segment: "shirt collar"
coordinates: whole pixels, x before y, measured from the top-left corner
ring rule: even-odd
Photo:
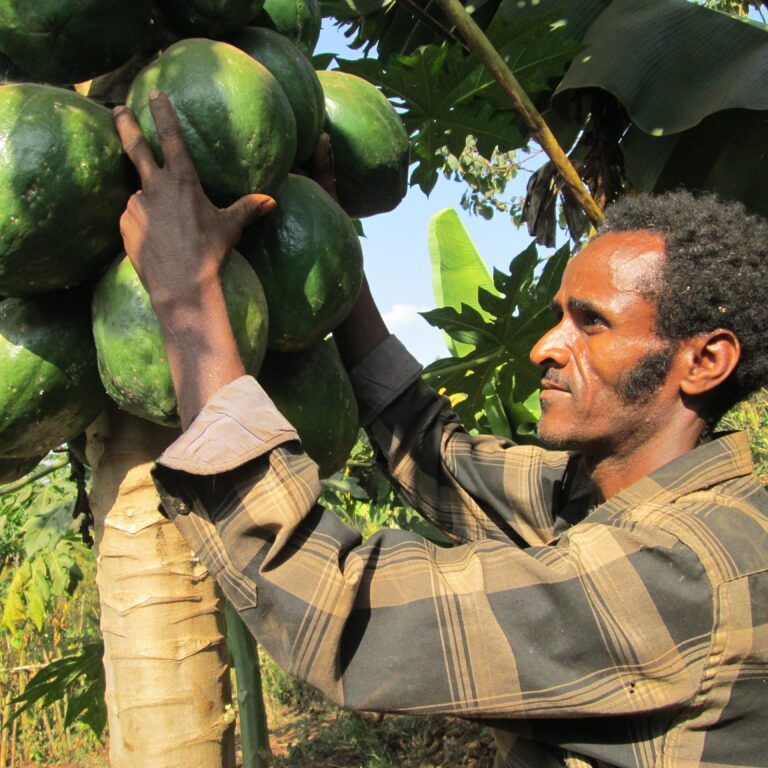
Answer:
[[[753,468],[748,437],[745,432],[732,432],[715,436],[711,441],[704,443],[661,467],[617,494],[602,505],[600,511],[605,514],[618,513],[641,504],[655,503],[660,504],[673,502],[685,495],[710,488],[725,481],[752,474]]]

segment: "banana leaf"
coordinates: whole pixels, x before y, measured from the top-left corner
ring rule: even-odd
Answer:
[[[488,321],[491,314],[481,309],[478,299],[479,287],[496,294],[491,274],[454,209],[447,208],[432,216],[428,228],[428,247],[432,271],[433,293],[437,307],[451,307],[459,311],[463,303],[479,311],[484,320]],[[456,340],[445,334],[446,342],[453,356],[463,356],[473,348]]]
[[[630,129],[623,142],[627,178],[633,186],[649,191],[661,192],[682,186],[692,190],[716,192],[722,198],[740,201],[753,211],[768,218],[768,184],[764,183],[768,175],[768,111],[728,110],[707,117],[696,127],[682,133],[659,137],[654,137],[635,128]]]
[[[683,0],[614,0],[595,20],[584,37],[585,50],[575,57],[557,89],[555,98],[577,89],[600,88],[613,94],[622,104],[637,127],[656,137],[692,128],[709,115],[728,109],[768,110],[768,30],[765,25],[708,9]]]

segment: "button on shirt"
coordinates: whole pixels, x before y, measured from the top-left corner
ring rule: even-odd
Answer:
[[[217,393],[187,431],[159,459],[154,476],[168,512],[257,639],[283,668],[313,685],[344,707],[377,711],[456,715],[482,719],[495,728],[499,752],[496,765],[537,768],[552,766],[768,766],[768,495],[753,477],[747,437],[740,432],[713,439],[600,504],[578,456],[466,433],[446,402],[420,381],[418,363],[390,336],[351,373],[370,436],[405,499],[457,543],[443,549],[408,531],[383,530],[366,541],[317,503],[321,488],[315,464],[302,452],[296,433],[253,379],[244,376]]]

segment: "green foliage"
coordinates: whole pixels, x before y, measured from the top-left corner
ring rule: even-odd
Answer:
[[[725,14],[710,12],[693,4],[666,0],[613,0],[592,25],[587,35],[588,55],[576,57],[558,87],[558,94],[574,89],[597,87],[616,95],[636,126],[654,136],[680,132],[691,128],[713,113],[727,109],[767,109],[768,104],[768,29],[762,24],[737,20]]]
[[[43,460],[35,471],[24,478],[0,485],[0,575],[5,568],[21,561],[24,552],[23,529],[24,521],[39,506],[41,490],[51,479],[43,479],[53,474],[56,480],[65,481],[67,461],[61,458],[59,452],[52,452]]]
[[[58,597],[71,594],[83,576],[75,558],[84,548],[72,516],[77,494],[75,484],[66,479],[64,467],[36,483],[25,486],[18,493],[0,497],[3,508],[8,514],[2,525],[10,530],[14,520],[19,523],[15,543],[16,568],[6,589],[3,601],[2,625],[13,632],[27,621],[32,623],[40,633],[44,623]]]
[[[84,646],[95,648],[98,643],[98,599],[95,581],[95,561],[92,550],[78,550],[76,563],[85,576],[74,596],[66,594],[55,600],[40,633],[29,621],[19,625],[13,634],[5,627],[0,627],[0,664],[5,673],[0,676],[0,695],[12,699],[24,692],[31,676],[44,671],[50,662],[56,663],[59,658],[80,655]],[[89,678],[73,676],[69,688],[60,691],[62,697],[50,696],[51,703],[44,707],[42,700],[19,714],[16,736],[17,749],[28,759],[40,765],[50,765],[64,759],[73,760],[93,753],[101,748],[99,739],[77,714],[79,707],[90,698],[84,691],[90,684]],[[100,656],[97,649],[92,656],[92,671],[100,676]],[[0,580],[1,591],[15,572],[7,568]],[[103,708],[103,694],[93,693],[93,702]],[[43,690],[45,677],[32,679]],[[85,717],[90,716],[86,707]],[[6,725],[7,717],[1,723]]]
[[[707,8],[739,16],[747,16],[750,5],[758,9],[765,3],[759,2],[745,2],[742,0],[694,0],[692,1]]]
[[[493,280],[487,266],[480,255],[454,209],[447,208],[434,215],[429,222],[428,233],[428,248],[432,272],[433,295],[438,306],[460,309],[463,302],[475,307],[479,288],[494,292]],[[449,351],[456,357],[471,351],[471,347],[446,336]],[[484,318],[488,319],[489,315],[480,310]]]
[[[768,214],[765,178],[768,168],[768,155],[762,151],[768,119],[768,28],[753,19],[765,17],[766,3],[737,0],[698,0],[688,3],[659,0],[539,0],[523,3],[506,0],[468,4],[467,9],[502,53],[546,119],[601,206],[628,190],[661,191],[680,187],[712,191],[726,198],[739,200],[758,213]],[[501,189],[513,172],[507,154],[524,146],[529,133],[498,89],[480,69],[472,73],[473,56],[464,55],[455,31],[434,0],[324,0],[324,11],[345,23],[356,44],[378,58],[342,65],[375,83],[400,106],[412,139],[412,158],[417,164],[411,180],[428,193],[440,171],[469,185],[461,205],[486,217],[508,205],[518,226],[522,218],[517,202],[505,200]],[[553,167],[532,179],[524,218],[541,243],[553,242],[556,226],[567,224],[577,240],[582,225],[575,202],[563,194],[558,174]],[[550,47],[551,58],[539,51],[538,79],[526,71],[526,55],[534,59],[536,46]],[[477,145],[467,152],[466,136],[476,136]],[[494,168],[494,149],[501,153],[499,168]]]
[[[377,463],[374,450],[362,431],[351,453],[345,469],[322,481],[323,489],[321,503],[333,511],[344,521],[361,531],[364,540],[383,528],[400,528],[415,532],[440,545],[447,545],[448,541],[442,534],[402,500],[381,466]]]
[[[505,95],[485,69],[474,57],[467,56],[461,44],[446,46],[429,45],[419,48],[410,55],[396,55],[386,59],[339,60],[343,70],[363,77],[379,87],[396,105],[411,139],[411,163],[417,163],[410,180],[427,194],[434,188],[445,154],[459,157],[465,149],[467,134],[473,134],[478,152],[489,158],[498,149],[505,153],[527,144],[528,131]],[[548,16],[498,25],[494,28],[493,39],[500,53],[528,93],[536,94],[547,90],[550,79],[559,76],[580,46],[567,38],[562,28],[552,28],[553,17]]]
[[[519,438],[531,434],[537,417],[536,394],[541,374],[528,358],[531,347],[553,324],[550,306],[570,254],[568,246],[561,248],[542,265],[534,244],[513,258],[508,275],[496,269],[494,276],[495,293],[480,287],[475,306],[464,302],[458,311],[451,307],[443,307],[422,314],[429,323],[443,330],[454,340],[471,347],[471,351],[459,358],[454,357],[438,360],[426,368],[425,375],[431,385],[449,396],[458,414],[467,428],[511,437],[514,433]]]
[[[97,737],[102,733],[106,724],[106,710],[104,694],[103,644],[100,640],[86,645],[78,652],[50,662],[36,673],[22,692],[11,701],[14,712],[6,723],[6,728],[24,712],[36,705],[46,707],[68,697],[64,725],[67,729],[78,721],[86,723]]]
[[[79,531],[80,517],[72,518],[77,499],[77,487],[66,459],[54,452],[28,478],[0,487],[0,591],[3,607],[0,637],[4,637],[6,650],[0,657],[11,673],[2,693],[11,699],[12,712],[2,723],[8,728],[17,717],[23,719],[19,736],[26,751],[42,760],[74,750],[75,745],[91,750],[97,742],[82,731],[84,725],[97,736],[103,731],[105,721],[104,688],[100,643],[95,637],[97,630],[93,553],[84,545]],[[30,665],[37,673],[25,684],[29,661],[38,662]],[[85,579],[86,587],[73,599],[75,588]],[[51,734],[58,734],[60,741],[51,740]]]
[[[718,426],[718,430],[746,430],[750,437],[750,444],[756,475],[761,482],[768,485],[768,389],[761,389],[744,402],[740,403],[725,415]]]
[[[516,151],[502,152],[496,147],[489,158],[484,157],[477,148],[477,138],[469,133],[465,140],[465,146],[458,157],[450,152],[446,146],[437,151],[443,158],[442,172],[446,178],[465,183],[469,188],[463,192],[460,202],[461,208],[487,220],[491,219],[496,211],[509,213],[513,223],[519,227],[522,222],[522,200],[514,198],[505,202],[503,198],[508,183],[515,179],[520,169]]]
[[[282,707],[291,707],[306,712],[327,704],[327,700],[320,692],[304,683],[280,668],[263,649],[260,645],[258,649],[264,695],[268,709],[273,710]]]

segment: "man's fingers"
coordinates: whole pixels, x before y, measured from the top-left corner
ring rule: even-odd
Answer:
[[[267,195],[259,194],[249,194],[239,199],[223,211],[227,225],[229,239],[232,245],[237,243],[243,230],[256,219],[272,211],[276,206],[275,200]]]
[[[187,150],[180,124],[169,99],[164,93],[156,90],[149,95],[149,107],[155,123],[158,138],[164,159],[164,167],[177,171],[190,172],[196,176],[196,172]]]
[[[131,110],[122,106],[113,109],[113,118],[116,128],[124,149],[129,158],[135,166],[143,186],[151,176],[158,168],[152,149],[146,140]]]

